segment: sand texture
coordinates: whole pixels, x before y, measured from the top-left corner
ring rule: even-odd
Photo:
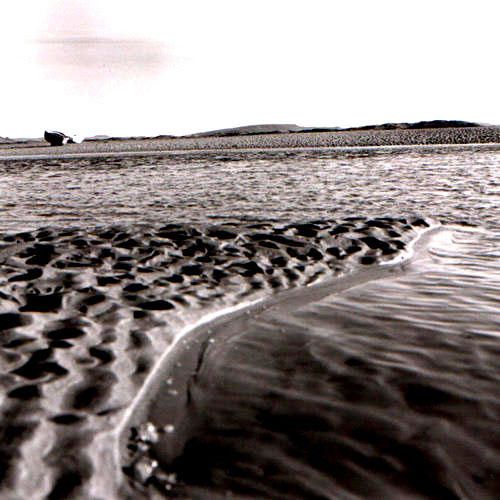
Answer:
[[[2,420],[0,495],[4,498],[123,498],[132,493],[123,478],[118,447],[119,433],[126,427],[138,394],[162,355],[175,339],[179,331],[210,312],[271,295],[276,291],[304,286],[406,256],[408,245],[431,223],[417,217],[409,218],[351,218],[343,221],[323,220],[293,224],[171,224],[142,226],[48,229],[2,236],[0,250],[0,297]]]
[[[51,147],[45,141],[0,144],[0,156],[51,155],[49,156],[92,154],[105,154],[127,152],[139,153],[144,152],[187,150],[257,149],[280,148],[310,148],[384,146],[397,145],[500,143],[500,126],[487,127],[453,128],[411,130],[385,130],[349,131],[273,134],[222,137],[148,138],[118,140],[86,141],[80,144],[70,144],[58,147]]]
[[[157,371],[160,385],[148,393],[148,408],[128,444],[136,452],[135,475],[142,478],[146,497],[157,491],[174,498],[251,498],[268,499],[381,498],[391,500],[422,498],[496,499],[500,490],[500,394],[498,390],[498,285],[499,281],[498,242],[491,233],[447,227],[426,233],[411,262],[380,275],[373,274],[380,266],[370,266],[362,274],[367,280],[328,291],[326,283],[308,289],[291,299],[297,289],[280,293],[282,299],[263,309],[253,305],[252,310],[189,336]]]

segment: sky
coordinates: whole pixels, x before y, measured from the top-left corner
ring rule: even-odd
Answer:
[[[249,2],[230,0],[18,0],[3,4],[0,22],[1,90],[0,137],[40,137],[46,128],[84,136],[104,134],[121,136],[170,134],[178,135],[251,124],[290,123],[306,126],[351,126],[391,122],[454,119],[500,124],[500,79],[498,22],[500,11],[499,0],[452,1],[438,0],[413,2],[398,0],[253,0]]]

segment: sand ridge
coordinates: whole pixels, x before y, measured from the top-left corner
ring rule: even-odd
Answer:
[[[358,268],[389,261],[407,250],[407,245],[431,223],[418,217],[369,219],[353,216],[342,221],[320,220],[292,224],[248,223],[229,223],[221,225],[173,224],[146,226],[46,229],[3,236],[0,245],[1,348],[2,426],[0,492],[8,498],[63,498],[88,495],[90,483],[99,475],[113,498],[121,479],[104,474],[96,465],[104,463],[101,453],[115,453],[94,444],[110,442],[102,437],[113,433],[157,361],[180,329],[210,311],[269,295],[274,291],[305,286],[328,277],[339,276]]]

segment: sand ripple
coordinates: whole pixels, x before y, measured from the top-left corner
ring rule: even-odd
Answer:
[[[498,290],[500,271],[498,263],[498,235],[457,230],[434,233],[430,247],[405,266],[405,273],[387,273],[363,284],[327,294],[319,301],[304,291],[302,304],[286,301],[220,325],[212,325],[202,341],[191,340],[174,352],[161,375],[159,387],[149,395],[148,409],[129,443],[137,459],[130,472],[150,488],[143,491],[147,496],[155,489],[175,498],[349,498],[466,498],[497,499],[500,486],[500,394],[498,390]]]
[[[266,296],[275,290],[303,286],[368,265],[391,260],[404,252],[407,244],[430,224],[419,218],[387,218],[367,219],[354,217],[342,221],[320,220],[294,224],[242,224],[206,225],[172,224],[143,226],[47,229],[3,236],[0,249],[2,265],[0,277],[0,325],[1,335],[0,356],[2,396],[1,461],[0,488],[6,497],[32,497],[65,498],[72,495],[84,496],[97,491],[107,499],[117,495],[120,479],[116,469],[115,450],[109,449],[111,436],[161,354],[169,346],[179,329],[210,311],[251,298]]]

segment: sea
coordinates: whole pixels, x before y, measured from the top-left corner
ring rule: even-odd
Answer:
[[[295,222],[352,217],[404,217],[416,215],[442,225],[442,229],[420,256],[402,267],[400,274],[379,275],[317,299],[267,309],[207,348],[190,391],[190,403],[184,410],[186,424],[176,437],[176,455],[166,451],[162,439],[154,446],[158,468],[170,477],[167,487],[154,489],[155,494],[179,498],[318,499],[394,498],[495,499],[500,496],[500,145],[442,145],[320,149],[204,151],[155,154],[0,160],[0,232],[11,233],[49,227],[79,227],[190,222],[215,223],[246,221]]]

